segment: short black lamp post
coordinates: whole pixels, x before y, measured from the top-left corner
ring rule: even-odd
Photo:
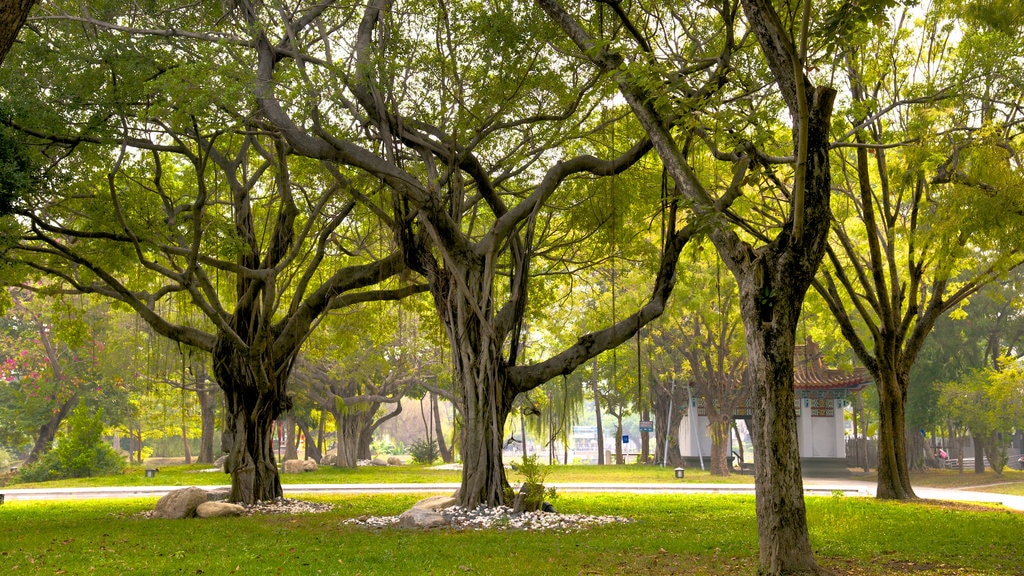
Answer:
[[[676,479],[683,479],[684,477],[685,469],[681,467],[678,467],[674,469],[674,474]]]

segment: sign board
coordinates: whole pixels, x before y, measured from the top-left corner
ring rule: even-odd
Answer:
[[[623,435],[622,438],[622,444],[624,444],[624,445],[629,443],[629,436],[627,435]]]
[[[639,423],[639,428],[640,432],[654,432],[654,425],[653,421],[647,421],[641,420]]]

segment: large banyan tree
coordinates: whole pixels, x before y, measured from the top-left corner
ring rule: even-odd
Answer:
[[[2,73],[9,113],[5,121],[33,151],[39,166],[35,192],[14,200],[13,213],[4,220],[3,280],[31,290],[99,294],[128,305],[159,334],[212,354],[214,378],[225,393],[226,411],[222,443],[232,481],[230,500],[247,503],[281,497],[282,490],[271,444],[272,421],[289,408],[288,378],[297,354],[319,317],[332,308],[367,300],[396,298],[419,289],[396,278],[406,267],[380,206],[380,183],[341,167],[296,156],[291,145],[260,117],[246,80],[244,55],[218,45],[212,37],[199,41],[98,30],[64,14],[34,26],[9,56]],[[202,311],[201,324],[177,313],[183,305]],[[217,18],[183,12],[177,17],[212,24]],[[46,7],[58,12],[59,2]]]
[[[563,256],[589,233],[573,219],[573,210],[594,180],[614,177],[643,166],[651,144],[647,137],[625,137],[636,126],[618,114],[601,112],[609,103],[607,89],[599,89],[601,73],[583,70],[562,56],[566,44],[538,11],[516,3],[498,4],[371,1],[365,4],[310,2],[286,12],[242,1],[232,15],[247,32],[255,63],[255,95],[265,120],[277,129],[296,154],[341,165],[379,179],[393,194],[392,213],[405,262],[427,280],[438,317],[447,335],[462,421],[460,448],[464,471],[458,499],[463,506],[503,504],[508,486],[501,457],[506,421],[516,397],[631,338],[642,325],[661,314],[674,283],[679,251],[699,227],[678,225],[676,203],[661,201],[655,173],[650,211],[666,213],[665,233],[650,240],[663,248],[649,299],[636,313],[580,337],[572,345],[533,363],[522,363],[524,324],[531,315],[545,312],[529,307],[533,266]],[[617,125],[619,146],[600,145],[599,135],[613,124]]]

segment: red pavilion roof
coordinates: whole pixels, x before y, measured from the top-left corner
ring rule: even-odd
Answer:
[[[851,371],[834,369],[827,367],[822,358],[818,345],[808,338],[805,345],[795,347],[794,360],[794,370],[795,390],[800,391],[835,390],[843,390],[854,392],[861,390],[874,380],[866,369],[858,366]]]

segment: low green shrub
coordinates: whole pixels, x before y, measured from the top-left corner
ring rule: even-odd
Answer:
[[[428,465],[436,461],[440,456],[440,452],[436,441],[425,441],[416,442],[409,445],[409,452],[412,457],[414,462],[421,464]]]
[[[53,448],[42,456],[38,461],[23,468],[18,475],[21,482],[40,482],[50,480],[120,474],[125,468],[125,460],[102,440],[103,425],[102,420],[102,409],[93,413],[81,402],[69,418],[70,433],[60,437]]]

